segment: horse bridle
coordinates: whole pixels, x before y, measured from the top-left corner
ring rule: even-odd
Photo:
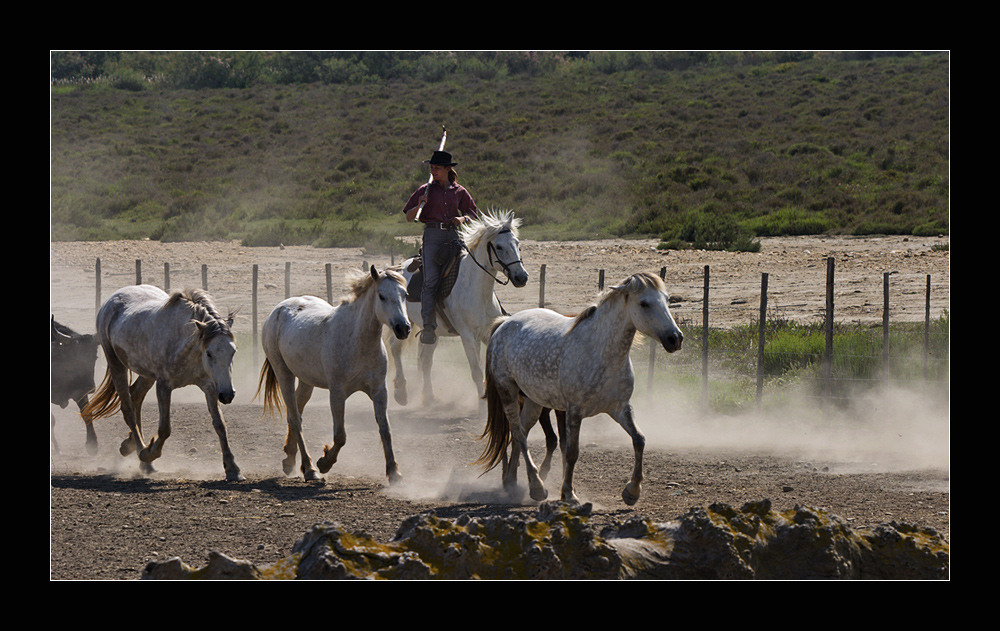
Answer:
[[[463,241],[461,246],[468,252],[470,257],[476,264],[479,267],[493,278],[495,282],[502,285],[506,285],[510,283],[510,272],[509,267],[515,264],[523,264],[523,259],[519,259],[510,263],[507,263],[500,259],[496,253],[492,239],[487,244],[487,250],[491,268],[494,264],[494,262],[499,263],[503,269],[507,279],[506,281],[501,281],[494,275],[488,269],[478,262],[475,257]],[[505,228],[499,231],[496,236],[506,233],[510,233],[511,229]]]

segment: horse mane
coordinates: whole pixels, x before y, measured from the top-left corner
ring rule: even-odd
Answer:
[[[639,272],[628,277],[618,285],[608,288],[599,296],[596,304],[590,306],[581,312],[575,319],[569,330],[572,331],[578,324],[592,316],[601,305],[616,297],[638,293],[650,288],[654,288],[663,291],[667,290],[663,280],[657,275],[644,272]]]
[[[185,289],[185,290],[172,293],[162,308],[166,309],[181,303],[185,304],[192,310],[192,318],[205,324],[202,334],[206,342],[219,335],[225,335],[231,338],[235,337],[231,329],[236,312],[230,312],[228,316],[223,318],[214,305],[208,292],[198,289]]]
[[[351,269],[347,272],[346,276],[348,288],[348,293],[342,297],[340,304],[347,304],[355,301],[367,292],[377,282],[368,270]],[[384,270],[383,273],[397,282],[405,288],[406,282],[403,276],[393,268]]]
[[[518,230],[521,224],[520,218],[515,218],[513,211],[509,210],[491,210],[480,212],[479,217],[463,224],[460,229],[460,236],[469,249],[474,250],[484,240],[490,240],[496,237],[503,230],[510,230],[514,237],[518,238]]]

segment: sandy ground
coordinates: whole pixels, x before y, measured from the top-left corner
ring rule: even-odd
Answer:
[[[444,516],[499,514],[534,510],[535,503],[499,494],[499,472],[483,473],[472,463],[480,453],[483,418],[457,346],[442,345],[434,366],[439,402],[433,406],[389,404],[396,454],[406,479],[389,487],[369,401],[360,393],[348,401],[348,445],[323,485],[283,475],[280,466],[284,421],[263,418],[253,397],[260,360],[237,370],[237,401],[224,409],[236,457],[248,479],[240,484],[224,482],[218,445],[199,391],[188,387],[175,396],[173,433],[153,476],[139,476],[135,458],[121,458],[116,449],[126,430],[118,416],[99,421],[100,454],[90,457],[83,447],[84,431],[75,410],[52,407],[60,451],[52,454],[50,472],[51,578],[56,579],[137,579],[146,561],[178,556],[191,565],[203,565],[210,549],[263,564],[280,559],[312,524],[330,519],[388,541],[404,517],[428,509]],[[636,417],[648,439],[644,496],[635,507],[626,507],[618,496],[631,468],[632,454],[627,436],[606,416],[585,421],[577,484],[581,499],[595,504],[595,522],[616,521],[639,515],[666,522],[695,506],[771,499],[778,510],[803,505],[830,510],[862,529],[897,519],[950,533],[948,401],[927,400],[914,392],[882,392],[859,399],[851,408],[821,419],[807,401],[792,403],[783,413],[714,419],[672,401],[669,389],[650,394],[637,388]],[[768,273],[769,314],[810,321],[825,312],[826,257],[836,261],[835,302],[838,320],[881,323],[884,273],[890,272],[890,311],[893,321],[923,321],[927,275],[931,277],[931,317],[949,310],[949,253],[932,249],[947,238],[768,238],[759,254],[655,251],[653,242],[522,242],[522,255],[532,279],[526,288],[500,287],[498,293],[509,312],[539,305],[538,271],[546,265],[545,305],[563,312],[577,312],[595,299],[601,269],[609,285],[636,271],[665,271],[679,323],[701,323],[704,266],[711,272],[710,326],[751,322],[758,316],[761,273]],[[253,328],[252,268],[258,265],[258,321],[285,296],[285,264],[291,263],[290,293],[326,296],[326,264],[330,263],[335,297],[342,293],[344,271],[367,259],[358,249],[244,248],[235,243],[55,243],[50,250],[51,311],[61,323],[92,333],[96,302],[95,263],[100,258],[102,297],[136,280],[136,260],[141,261],[143,281],[164,286],[164,263],[170,263],[170,287],[201,286],[202,264],[207,266],[208,288],[222,310],[238,309],[237,333],[249,334]],[[326,398],[318,393],[306,409],[306,437],[314,453],[332,438]],[[146,419],[156,418],[153,395],[146,400]],[[420,382],[411,363],[411,401]],[[532,434],[533,452],[542,451],[540,431]],[[558,494],[558,475],[548,481],[550,497]],[[374,257],[369,261],[385,267],[389,257]],[[250,358],[254,350],[243,345],[239,353]]]

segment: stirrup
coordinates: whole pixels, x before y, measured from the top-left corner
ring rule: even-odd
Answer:
[[[421,343],[428,344],[434,344],[437,340],[437,338],[434,327],[427,327],[422,330],[420,338]]]

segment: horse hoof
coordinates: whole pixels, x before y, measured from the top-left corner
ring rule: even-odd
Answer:
[[[387,473],[387,477],[391,485],[392,484],[400,483],[403,479],[402,475],[397,471],[392,471]]]
[[[285,475],[289,476],[293,474],[295,470],[295,458],[294,457],[282,460],[282,468]]]
[[[99,450],[97,442],[95,441],[88,440],[86,444],[86,450],[90,456],[94,456],[98,454]]]
[[[316,462],[316,466],[319,472],[324,474],[328,472],[332,467],[336,460],[335,458],[328,460],[325,456],[320,458]]]
[[[622,498],[626,505],[632,506],[639,500],[641,492],[641,487],[630,483],[622,490]]]
[[[324,482],[325,484],[325,479],[319,475],[317,471],[313,469],[303,471],[304,479],[305,481],[316,482]]]
[[[546,499],[548,494],[546,489],[543,487],[534,487],[530,489],[530,495],[533,500],[538,501],[542,501]]]
[[[406,406],[408,402],[408,396],[405,387],[401,388],[394,389],[394,398],[397,404],[402,406]]]
[[[242,482],[246,480],[245,476],[238,470],[234,471],[226,471],[226,480],[229,482]]]
[[[135,449],[135,445],[133,439],[127,438],[120,444],[119,451],[122,456],[129,456]]]

